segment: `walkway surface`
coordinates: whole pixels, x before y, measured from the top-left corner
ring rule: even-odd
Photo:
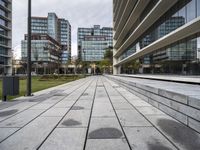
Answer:
[[[0,150],[31,150],[35,149],[48,150],[128,150],[178,150],[200,150],[200,134],[178,122],[172,118],[150,105],[141,99],[120,86],[104,77],[100,76],[98,77],[90,77],[76,81],[54,88],[37,93],[34,97],[28,98],[21,98],[17,102],[5,103],[0,103]]]
[[[191,76],[175,75],[150,75],[146,74],[145,76],[145,74],[139,75],[134,75],[122,74],[118,76],[129,77],[144,79],[149,79],[156,80],[169,81],[176,82],[185,83],[196,84],[200,84],[200,76]]]

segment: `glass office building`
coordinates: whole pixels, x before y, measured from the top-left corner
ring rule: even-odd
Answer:
[[[32,33],[38,33],[47,34],[60,43],[62,47],[62,51],[68,51],[69,55],[68,61],[69,60],[71,59],[71,26],[68,20],[62,18],[58,18],[56,14],[54,13],[48,13],[48,17],[32,17]]]
[[[113,19],[114,23],[114,69],[114,74],[127,73],[133,73],[133,68],[127,67],[136,62],[139,63],[139,73],[161,73],[184,74],[200,74],[200,62],[199,64],[200,55],[200,0],[169,0],[165,1],[161,0],[145,1],[141,0],[125,1],[120,1],[114,0],[114,15]]]
[[[113,29],[109,27],[105,27],[101,28],[100,25],[94,25],[94,28],[78,28],[78,56],[79,60],[87,61],[92,62],[96,61],[100,61],[103,59],[104,55],[106,49],[113,46]]]
[[[38,34],[32,34],[32,39],[31,58],[33,65],[33,69],[37,67],[40,70],[32,70],[34,71],[38,74],[55,73],[59,66],[61,62],[61,56],[62,54],[61,47],[60,43],[47,34],[43,34],[42,33]],[[21,43],[22,61],[26,61],[27,57],[27,35],[25,35],[25,41],[24,39]],[[46,68],[46,72],[45,70]]]
[[[12,74],[12,0],[0,0],[0,75],[5,74]]]

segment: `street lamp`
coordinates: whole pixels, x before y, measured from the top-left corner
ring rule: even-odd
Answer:
[[[86,73],[86,55],[85,57],[86,53],[85,49],[83,49],[84,57],[84,76]]]
[[[31,90],[31,72],[32,68],[31,61],[31,0],[28,0],[28,33],[27,48],[27,96],[31,96],[32,91]]]

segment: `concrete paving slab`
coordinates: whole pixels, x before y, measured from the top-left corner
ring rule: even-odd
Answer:
[[[74,105],[73,109],[78,109],[79,106],[82,110],[83,109],[91,110],[92,105],[92,101],[84,100],[78,100],[78,102]]]
[[[63,99],[64,99],[64,96],[54,96],[42,102],[43,104],[47,104],[45,103],[49,104],[48,103],[53,104],[57,103],[58,102]]]
[[[158,116],[148,116],[148,118],[159,130],[161,132],[172,142],[180,149],[183,150],[195,150],[200,149],[200,134],[189,128],[183,124],[166,115],[162,115]]]
[[[105,102],[109,102],[109,98],[107,97],[95,97],[95,102],[99,102],[104,103]]]
[[[86,128],[56,128],[52,134],[50,136],[44,143],[41,147],[40,150],[83,150],[86,133]]]
[[[12,106],[8,108],[0,110],[0,121],[5,120],[5,119],[10,117],[22,111],[31,107],[32,106],[36,105],[38,103],[29,102],[25,102],[23,103],[23,102],[14,106]]]
[[[19,131],[15,133],[15,134],[4,141],[0,144],[0,149],[5,150],[22,150],[37,149],[38,147],[42,142],[48,135],[52,130],[61,118],[59,117],[39,117],[30,124],[25,127]]]
[[[124,136],[118,121],[117,118],[92,118],[91,121],[88,135],[88,139],[119,139],[124,138]]]
[[[129,101],[132,105],[136,107],[141,106],[150,106],[148,107],[152,106],[148,103],[142,100],[136,100],[132,101]]]
[[[194,107],[198,109],[200,109],[200,95],[193,95],[195,96],[188,97],[188,101],[189,105]]]
[[[86,128],[88,125],[90,114],[90,110],[70,110],[68,114],[66,116],[61,122],[58,126],[60,128]]]
[[[108,108],[100,107],[96,106],[98,107],[93,107],[93,110],[92,117],[104,117],[102,118],[109,117],[114,117],[115,115],[113,108],[108,109],[110,108]]]
[[[153,127],[139,127],[127,128],[125,127],[124,129],[127,136],[128,140],[130,143],[132,149],[137,150],[177,150],[168,140]]]
[[[53,106],[55,104],[44,104],[40,103],[40,104],[34,106],[29,109],[36,110],[46,110]]]
[[[64,100],[60,102],[55,105],[54,108],[68,108],[72,106],[75,102],[74,100],[69,101],[65,100],[64,102]]]
[[[127,102],[122,102],[124,103],[113,103],[114,109],[119,110],[123,110],[126,109],[124,110],[129,109],[133,109],[133,106]]]
[[[166,114],[164,113],[158,109],[152,106],[148,107],[150,106],[146,107],[147,106],[143,107],[136,107],[138,110],[139,111],[144,115],[161,115]]]
[[[0,123],[0,127],[13,128],[18,128],[22,127],[38,116],[43,112],[45,111],[43,110],[33,110],[29,109],[29,110],[24,111],[4,121]]]
[[[119,102],[123,103],[121,102],[127,102],[126,99],[121,96],[112,96],[108,95],[110,96],[110,101],[111,99],[112,103],[121,103]],[[109,91],[108,90],[108,92],[109,92]]]
[[[18,130],[20,128],[0,128],[0,142],[1,142],[9,136]]]
[[[131,93],[126,89],[115,83],[101,76],[96,77],[91,77],[70,83],[66,86],[61,86],[39,92],[33,98],[21,100],[21,104],[11,105],[8,109],[5,104],[5,109],[0,111],[0,118],[7,119],[1,122],[4,128],[0,128],[0,141],[5,139],[5,141],[0,142],[0,149],[4,150],[32,149],[36,149],[42,144],[41,149],[64,149],[75,150],[84,149],[84,143],[86,139],[86,149],[99,150],[126,150],[130,149],[128,144],[132,145],[132,149],[164,150],[172,149],[176,149],[172,143],[180,150],[193,150],[200,149],[199,144],[200,138],[199,133],[191,129],[176,121],[150,105],[145,105],[147,104],[137,97],[145,98],[136,92]],[[188,126],[189,126],[198,131],[199,129],[199,124],[196,119],[188,117]],[[155,84],[151,81],[145,83],[148,88],[144,87],[147,91],[150,85],[152,85],[168,89],[172,87],[170,86],[159,83]],[[14,126],[9,126],[9,129],[6,124],[10,124],[14,122],[16,126],[21,126],[21,128],[11,128]],[[41,116],[37,117],[37,111],[46,111]],[[180,106],[168,102],[169,105],[173,105],[174,109]],[[132,84],[128,79],[126,82],[135,87],[137,84]],[[154,102],[151,103],[158,107],[162,105]],[[36,98],[35,103],[31,102],[25,103]],[[127,102],[126,99],[133,103],[134,107]],[[120,125],[121,124],[126,133],[126,137]],[[178,89],[178,85],[174,84],[174,89]],[[113,104],[114,108],[117,113],[117,117],[116,115],[111,104]],[[66,115],[62,122],[61,120],[64,115]],[[185,86],[184,88],[189,90],[191,89]],[[89,125],[88,127],[89,119],[92,119]],[[88,136],[85,135],[88,128]],[[90,118],[91,109],[92,111],[92,117]],[[197,89],[195,92],[190,92],[193,94],[198,91]],[[27,114],[20,111],[29,112]],[[45,97],[48,99],[40,100]],[[95,104],[92,106],[93,99]],[[142,94],[148,94],[146,91]],[[156,97],[158,101],[161,98]],[[138,84],[141,84],[138,80]],[[55,126],[59,123],[59,126]]]
[[[136,111],[137,110],[131,109],[133,110],[116,110],[118,116],[121,123],[123,127],[130,126],[128,127],[135,126],[152,126],[143,116]]]
[[[9,108],[9,109],[13,109],[24,110],[30,107],[36,105],[34,104],[38,104],[34,102],[24,102],[22,103],[21,103],[17,105],[10,107]]]
[[[89,139],[88,141],[87,139],[86,150],[130,150],[130,149],[125,139]]]
[[[68,112],[70,108],[54,108],[54,107],[50,109],[41,115],[41,116],[46,117],[62,117]]]
[[[198,121],[191,118],[188,118],[188,126],[192,128],[198,132],[200,133],[200,125]]]

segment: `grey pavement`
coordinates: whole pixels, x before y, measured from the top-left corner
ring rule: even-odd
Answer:
[[[0,103],[0,150],[32,150],[36,149],[47,150],[200,150],[200,134],[169,116],[151,105],[111,80],[102,76],[94,76],[72,82],[56,87],[38,92],[32,97],[18,98],[15,102]]]
[[[199,74],[198,76],[190,76],[186,75],[188,76],[184,75],[186,76],[180,75],[154,75],[156,74],[150,75],[145,74],[137,75],[132,75],[122,74],[118,76],[129,77],[144,79],[150,79],[157,80],[168,81],[184,83],[196,84],[200,84],[200,78]]]

